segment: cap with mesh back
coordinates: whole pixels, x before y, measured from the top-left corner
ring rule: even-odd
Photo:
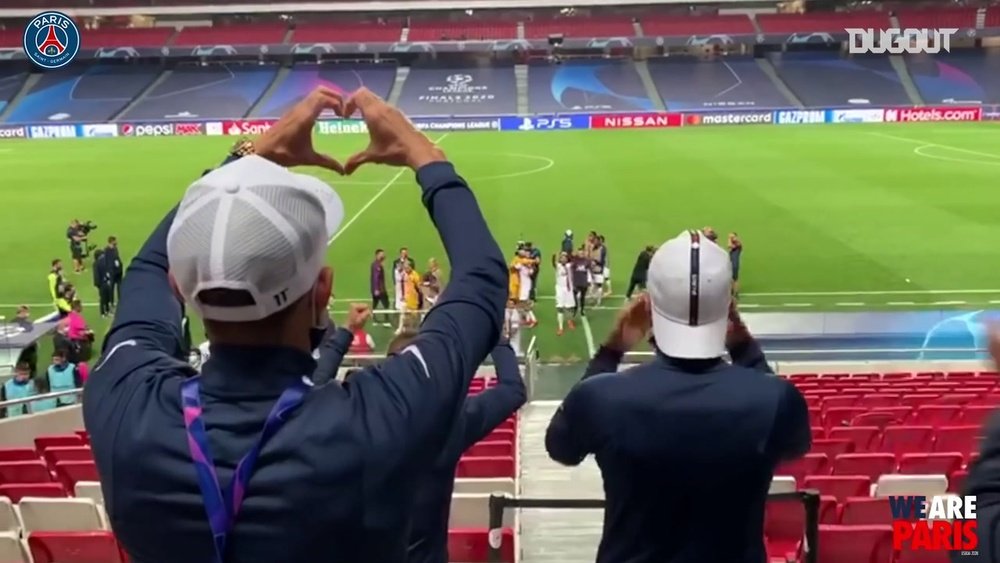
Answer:
[[[716,358],[724,355],[732,281],[731,265],[727,251],[697,231],[686,231],[661,245],[652,257],[648,271],[647,285],[652,311],[653,334],[657,348],[667,356],[688,359]]]
[[[298,174],[258,156],[247,156],[210,172],[189,187],[182,200],[168,235],[167,248],[170,271],[186,303],[205,320],[244,322],[263,319],[294,303],[312,288],[324,263],[328,242],[339,227],[344,215],[342,201],[331,187],[314,177]],[[199,293],[213,288],[246,291],[253,302],[242,306],[214,306],[201,303]]]

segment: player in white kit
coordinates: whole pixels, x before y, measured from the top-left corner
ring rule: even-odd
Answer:
[[[564,331],[565,312],[574,310],[576,303],[572,283],[572,268],[568,254],[565,251],[559,254],[558,258],[553,260],[556,273],[555,292],[557,315],[557,334],[562,335]],[[576,329],[572,319],[569,320],[569,329]]]
[[[518,257],[515,261],[515,268],[517,271],[519,279],[518,287],[519,289],[517,298],[525,323],[530,327],[537,325],[537,320],[533,312],[533,303],[531,299],[533,281],[533,276],[535,265],[528,255],[528,250],[521,249],[518,253]]]
[[[507,306],[505,313],[504,332],[505,337],[514,351],[516,355],[520,356],[522,354],[521,349],[520,335],[521,319],[521,312],[517,304],[513,300],[509,300]]]

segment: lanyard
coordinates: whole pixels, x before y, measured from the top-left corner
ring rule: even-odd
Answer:
[[[230,485],[224,489],[220,486],[209,444],[202,414],[202,404],[199,396],[201,376],[188,379],[181,385],[181,392],[184,420],[187,432],[189,450],[196,469],[199,484],[212,534],[216,553],[215,562],[222,563],[227,536],[232,529],[237,515],[241,507],[246,489],[255,464],[263,446],[277,431],[302,403],[311,386],[302,379],[283,391],[265,420],[261,434],[253,446],[239,461]]]

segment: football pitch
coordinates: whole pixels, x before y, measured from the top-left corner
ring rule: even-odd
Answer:
[[[1000,235],[1000,124],[969,124],[695,127],[677,129],[506,133],[431,133],[471,185],[502,248],[512,256],[517,240],[532,240],[544,255],[536,312],[541,323],[526,336],[536,335],[543,359],[581,360],[603,339],[621,302],[637,252],[645,245],[658,244],[685,229],[712,225],[722,237],[735,230],[744,242],[741,307],[746,311],[833,311],[995,308],[1000,304],[1000,276],[997,272]],[[193,179],[222,160],[234,139],[222,137],[128,138],[0,142],[0,179],[6,209],[0,258],[0,313],[11,317],[15,304],[30,303],[39,317],[50,309],[46,278],[50,260],[59,256],[71,271],[65,232],[69,219],[92,220],[100,226],[91,236],[98,243],[117,235],[124,257],[129,258]],[[348,215],[329,250],[339,311],[351,301],[368,299],[368,265],[376,248],[385,248],[390,257],[406,245],[422,271],[431,256],[448,263],[409,171],[371,166],[345,179],[321,170],[309,170],[338,188]],[[552,270],[547,264],[565,229],[573,229],[578,244],[590,229],[606,235],[615,293],[575,331],[556,337]],[[343,158],[365,145],[365,136],[316,137],[317,148]],[[90,273],[66,276],[79,287],[85,303],[97,303]],[[93,304],[84,313],[99,335],[106,329]],[[374,338],[381,347],[389,334],[376,328]]]

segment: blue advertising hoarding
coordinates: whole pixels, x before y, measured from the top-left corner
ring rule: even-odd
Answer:
[[[573,115],[530,116],[521,117],[515,116],[505,116],[500,119],[500,129],[504,131],[519,130],[518,131],[588,129],[590,125],[590,116],[583,114],[571,114]]]

